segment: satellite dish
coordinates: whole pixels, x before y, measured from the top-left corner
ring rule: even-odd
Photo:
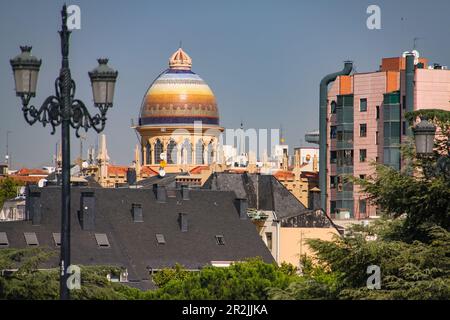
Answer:
[[[166,173],[164,169],[160,169],[159,171],[159,175],[160,177],[164,177]]]
[[[84,161],[83,163],[82,161],[82,168],[84,169],[88,168],[88,162]]]
[[[47,180],[45,179],[40,179],[38,182],[38,187],[41,188],[45,187],[47,183]]]

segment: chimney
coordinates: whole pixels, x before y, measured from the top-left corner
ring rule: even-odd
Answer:
[[[81,205],[79,216],[82,230],[90,231],[94,230],[95,226],[95,199],[94,192],[81,192],[80,206]]]
[[[155,184],[154,183],[153,188],[156,193],[156,197],[158,202],[166,203],[167,194],[165,186],[161,186],[157,184]]]
[[[180,228],[181,232],[187,232],[188,230],[188,218],[187,213],[179,213],[179,220]]]
[[[128,185],[135,185],[136,183],[136,169],[134,168],[128,168],[127,171],[127,181]]]
[[[405,105],[406,112],[412,112],[414,108],[414,91],[415,69],[415,64],[414,66],[415,59],[415,55],[411,52],[406,55],[406,60],[405,83],[405,101],[406,107]],[[412,132],[408,127],[407,132],[407,136],[411,136]]]
[[[133,223],[134,222],[144,222],[143,219],[142,205],[140,204],[133,203],[132,206]]]
[[[41,224],[42,214],[41,207],[42,209],[42,204],[40,199],[41,195],[41,192],[36,191],[32,191],[28,189],[26,200],[26,204],[27,218],[32,220],[32,225],[39,225]]]
[[[248,217],[247,212],[248,206],[248,202],[246,198],[238,198],[236,199],[237,203],[237,206],[239,214],[240,219],[242,220],[246,220]]]
[[[182,199],[185,200],[190,200],[190,189],[189,185],[182,185],[181,187]]]

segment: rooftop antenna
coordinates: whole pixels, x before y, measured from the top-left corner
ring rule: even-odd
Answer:
[[[80,165],[80,169],[82,168],[83,162],[83,140],[86,140],[87,139],[87,135],[80,134],[80,146],[79,155]]]
[[[281,123],[280,126],[280,137],[279,141],[280,145],[284,144],[285,140],[283,133],[283,127]]]
[[[413,40],[413,50],[416,50],[417,42],[420,38],[418,37],[414,37]]]
[[[11,167],[11,163],[9,151],[9,134],[13,132],[9,130],[7,130],[6,135],[6,152],[5,161],[9,168]]]
[[[182,40],[180,40],[179,43],[179,48],[182,48]]]
[[[244,131],[244,126],[242,118],[241,119],[241,125],[240,123],[241,135],[239,145],[239,151],[238,149],[239,155],[241,155],[245,153],[245,140]]]

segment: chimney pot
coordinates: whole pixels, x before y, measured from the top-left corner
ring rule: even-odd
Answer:
[[[132,209],[133,221],[136,222],[143,222],[143,218],[142,205],[140,204],[133,203],[132,205]]]
[[[246,198],[237,198],[236,201],[237,201],[239,216],[241,220],[246,220],[248,217],[247,212],[248,206],[248,202]]]
[[[157,184],[153,184],[153,190],[156,196],[157,201],[160,202],[165,203],[167,198],[167,192],[165,186],[161,186]]]
[[[187,213],[179,213],[179,220],[180,228],[181,232],[187,232],[188,230],[188,218]]]
[[[181,187],[182,195],[182,199],[185,200],[190,200],[190,189],[189,185],[182,185]]]
[[[32,220],[32,225],[41,225],[42,213],[41,209],[42,205],[40,198],[41,196],[41,192],[39,192],[29,191],[26,200],[26,207],[28,207],[28,218]]]
[[[81,201],[80,199],[81,206],[80,215],[79,217],[82,230],[93,231],[95,227],[95,199],[94,192],[81,192]]]

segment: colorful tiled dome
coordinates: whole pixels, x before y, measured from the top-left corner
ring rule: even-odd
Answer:
[[[152,83],[145,96],[142,103],[139,122],[139,126],[154,125],[165,125],[192,124],[196,121],[201,121],[205,125],[219,125],[219,119],[218,110],[215,97],[208,85],[196,74],[191,70],[192,62],[191,58],[180,48],[171,56],[169,63],[169,68],[165,71]]]

